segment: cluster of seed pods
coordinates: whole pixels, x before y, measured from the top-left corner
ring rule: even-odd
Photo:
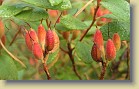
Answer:
[[[105,52],[104,49],[104,43],[102,34],[100,30],[98,29],[97,29],[93,37],[93,41],[94,43],[92,47],[91,54],[94,61],[98,62],[102,62],[103,54],[105,54],[106,60],[110,61],[114,59],[115,59],[116,55],[116,51],[118,51],[119,50],[121,46],[121,42],[120,37],[118,33],[114,33],[112,39],[108,39],[106,43]]]
[[[38,59],[44,60],[43,59],[47,54],[51,52],[51,53],[56,51],[59,46],[59,38],[55,31],[48,29],[50,30],[45,30],[45,29],[41,23],[38,27],[38,28],[37,32],[31,28],[28,32],[26,32],[25,38],[26,44],[28,48],[28,49],[32,51],[34,56]]]

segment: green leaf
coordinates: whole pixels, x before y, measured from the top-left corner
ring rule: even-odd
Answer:
[[[111,22],[101,27],[100,29],[102,32],[104,39],[105,40],[109,39],[108,38],[108,28],[109,30],[109,35],[112,39],[113,34],[117,32],[120,36],[121,40],[130,40],[130,23],[126,22],[116,21],[112,22]]]
[[[74,16],[68,15],[64,15],[66,16],[61,17],[60,22],[63,26],[71,30],[76,30],[74,29],[83,30],[87,28],[87,25],[79,20],[79,19],[72,17]]]
[[[49,1],[52,7],[53,6],[54,6],[59,4],[64,0],[49,0]]]
[[[38,21],[42,19],[47,19],[48,18],[48,14],[44,9],[40,8],[34,8],[30,10],[26,10],[21,12],[14,16],[16,17],[23,20],[28,21]]]
[[[25,7],[27,7],[27,5],[25,4],[14,4],[12,5],[4,5],[0,6],[0,17],[11,17],[17,14],[23,10],[24,9],[30,9]]]
[[[78,42],[76,46],[75,45],[75,50],[77,54],[78,57],[86,63],[92,63],[93,60],[91,56],[91,47],[88,45],[82,42]]]
[[[32,4],[36,6],[41,7],[47,9],[61,10],[64,10],[72,8],[70,1],[71,0],[64,0],[60,3],[58,5],[52,6],[50,2],[48,1],[50,0],[21,0],[27,3]],[[56,1],[57,0],[55,0],[55,1]]]
[[[130,7],[128,2],[124,0],[102,0],[101,4],[106,8],[111,11],[114,16],[115,17],[120,20],[128,21],[129,23],[130,19]]]
[[[12,58],[11,58],[7,55],[0,55],[0,80],[13,80],[17,79],[17,69],[14,63]]]
[[[70,30],[72,30],[65,27],[65,26],[60,23],[59,23],[57,24],[56,25],[56,30],[66,31]]]
[[[51,67],[57,62],[59,54],[59,49],[57,50],[53,53],[50,53],[47,61],[47,64],[49,68]]]

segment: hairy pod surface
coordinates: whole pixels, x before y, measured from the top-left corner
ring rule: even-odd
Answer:
[[[93,41],[101,51],[102,49],[102,47],[104,47],[103,43],[104,44],[102,33],[99,29],[97,29],[93,37]]]
[[[31,30],[27,32],[25,36],[25,38],[26,44],[29,50],[32,50],[32,47],[34,42],[38,42],[38,38],[36,32],[33,30]]]
[[[94,44],[91,51],[91,55],[94,61],[99,62],[101,62],[102,61],[101,56],[101,52],[98,48],[96,44]]]
[[[5,29],[4,31],[4,26],[2,21],[0,21],[0,38],[4,35]]]
[[[110,60],[108,61],[115,59],[116,55],[116,51],[113,41],[110,39],[109,38],[106,44],[106,56],[107,60]]]
[[[45,43],[46,33],[45,29],[42,25],[41,23],[38,27],[38,37],[39,43],[41,44],[43,51],[45,47]]]
[[[54,31],[52,31],[54,36],[54,48],[49,52],[53,53],[59,48],[60,42],[59,38],[56,32]]]
[[[38,59],[43,59],[43,51],[39,43],[34,43],[32,49],[34,56]]]
[[[115,46],[117,52],[120,48],[121,46],[121,41],[120,37],[118,33],[114,33],[114,34],[112,39]]]
[[[49,30],[47,30],[46,33],[46,47],[47,51],[51,51],[54,47],[54,36],[53,31]]]

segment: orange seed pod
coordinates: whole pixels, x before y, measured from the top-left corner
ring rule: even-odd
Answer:
[[[94,61],[98,62],[102,62],[101,56],[101,52],[98,48],[96,44],[94,44],[91,51],[91,55]]]
[[[42,61],[43,57],[43,52],[41,47],[39,43],[34,43],[32,49],[34,55],[37,59],[41,59]]]
[[[29,50],[32,50],[32,46],[34,42],[38,42],[38,38],[36,32],[35,31],[31,29],[31,30],[26,33],[25,38],[26,44]]]
[[[116,55],[116,51],[113,41],[110,39],[109,38],[106,44],[106,56],[107,60],[110,60],[108,61],[115,59]]]
[[[43,50],[46,50],[44,49],[45,47],[45,43],[46,33],[45,29],[42,25],[41,23],[38,27],[38,37],[39,43],[40,43]]]
[[[112,39],[115,46],[117,52],[120,48],[121,46],[121,41],[120,37],[118,33],[114,33],[114,34]]]

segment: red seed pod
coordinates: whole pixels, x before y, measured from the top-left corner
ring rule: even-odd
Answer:
[[[29,32],[31,39],[34,41],[32,42],[37,42],[38,44],[38,37],[36,32],[32,29],[31,28],[30,34]]]
[[[118,33],[114,33],[114,34],[112,39],[115,46],[117,52],[120,48],[121,46],[121,41],[120,37]]]
[[[103,12],[101,8],[99,7],[97,11],[96,16],[99,17],[103,15]]]
[[[41,47],[39,43],[34,43],[32,49],[34,55],[37,59],[41,59],[42,61],[43,57],[43,52]]]
[[[49,52],[53,53],[59,48],[59,44],[60,44],[59,38],[56,32],[54,31],[52,31],[54,36],[54,48]]]
[[[41,23],[38,27],[38,39],[41,45],[43,50],[44,50],[45,46],[45,43],[46,33],[45,29],[42,25]]]
[[[4,28],[3,22],[0,20],[0,38],[3,36],[5,31]]]
[[[103,46],[104,47],[103,43],[104,45],[104,43],[102,34],[100,30],[98,29],[97,29],[93,37],[93,41],[101,51]]]
[[[101,52],[98,48],[96,44],[94,44],[91,51],[91,55],[94,61],[98,62],[102,62],[101,53]]]
[[[26,44],[29,50],[32,50],[32,46],[34,42],[38,42],[38,38],[36,32],[35,31],[31,29],[31,31],[28,31],[25,36],[25,38]]]
[[[109,38],[106,44],[106,56],[107,60],[110,60],[108,61],[115,59],[116,55],[116,51],[113,41],[110,39]]]
[[[47,51],[51,51],[54,47],[54,35],[52,31],[51,30],[47,30],[46,33],[46,47]]]

